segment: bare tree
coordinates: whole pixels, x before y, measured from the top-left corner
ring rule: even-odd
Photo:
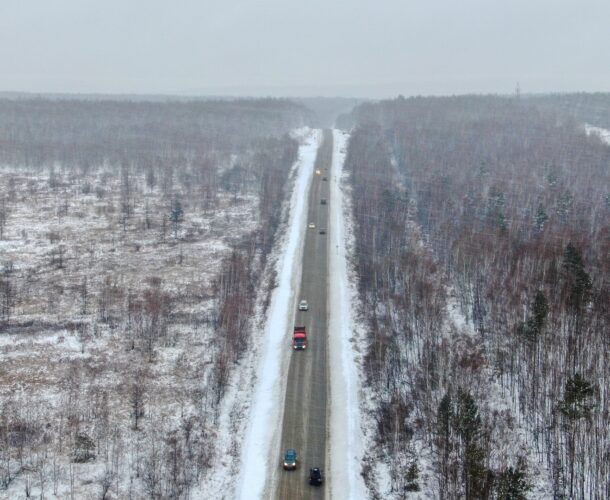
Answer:
[[[7,197],[1,197],[0,200],[0,240],[4,239],[4,231],[8,218],[8,214]]]
[[[133,426],[134,430],[139,430],[139,424],[140,420],[145,414],[146,395],[147,391],[146,386],[146,379],[145,372],[141,370],[137,370],[134,374],[133,380],[130,387],[129,393],[131,409],[131,414],[133,422]]]

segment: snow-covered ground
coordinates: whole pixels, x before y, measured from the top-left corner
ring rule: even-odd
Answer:
[[[122,179],[109,167],[101,166],[74,181],[69,168],[56,170],[57,187],[50,186],[47,171],[4,166],[0,173],[0,196],[15,190],[0,247],[0,270],[9,280],[16,293],[9,326],[0,325],[0,413],[15,429],[25,421],[34,438],[20,462],[9,455],[16,447],[1,450],[3,463],[0,499],[51,496],[51,492],[59,498],[97,498],[103,482],[111,480],[110,494],[114,498],[144,498],[143,486],[136,475],[152,445],[157,446],[185,422],[194,420],[210,449],[214,443],[213,408],[204,405],[213,398],[199,392],[212,365],[214,331],[209,322],[214,304],[212,283],[232,242],[256,226],[258,197],[250,195],[236,197],[220,190],[214,208],[203,208],[194,194],[184,205],[184,219],[175,234],[164,222],[168,208],[160,187],[148,188],[143,172],[130,176],[131,215],[122,226],[117,223]],[[136,312],[146,293],[170,296],[173,318],[164,337],[155,341],[151,355],[145,355],[137,338],[129,348],[131,335],[138,327]],[[139,369],[146,391],[145,410],[140,429],[134,430],[129,397]],[[72,462],[72,435],[95,436],[97,458],[81,463]],[[111,464],[107,448],[122,449],[120,459]],[[134,304],[131,327],[126,320],[129,303]],[[101,422],[114,432],[100,433]],[[92,410],[100,400],[104,410]],[[68,420],[75,423],[74,428],[62,424]]]
[[[585,123],[585,131],[588,135],[593,134],[598,136],[606,143],[610,144],[610,130],[604,128],[596,127]]]
[[[281,421],[285,388],[285,374],[288,368],[290,351],[286,350],[288,332],[296,307],[296,292],[300,283],[302,255],[306,230],[307,198],[313,175],[315,158],[322,136],[320,130],[308,131],[300,148],[296,169],[294,187],[289,206],[290,210],[283,240],[280,244],[280,253],[276,263],[277,285],[272,294],[264,329],[264,335],[261,339],[255,378],[252,385],[254,389],[241,455],[236,497],[244,499],[262,498],[265,493],[265,483],[276,474],[276,467],[270,467],[275,461],[276,440],[280,438],[277,429],[281,428]]]
[[[352,234],[346,225],[349,200],[344,198],[342,187],[344,181],[343,168],[347,148],[348,134],[334,129],[333,153],[330,192],[330,240],[329,267],[331,277],[329,291],[329,354],[330,376],[330,425],[328,445],[329,466],[328,483],[330,497],[338,499],[357,499],[366,497],[365,488],[360,472],[363,452],[363,441],[359,405],[360,381],[357,361],[356,328],[353,305],[357,299],[357,292],[354,281],[350,279],[348,271],[348,244]]]

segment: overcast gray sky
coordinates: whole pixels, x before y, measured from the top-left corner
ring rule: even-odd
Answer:
[[[479,92],[512,93],[518,81],[523,92],[566,91],[610,91],[610,0],[300,0],[0,0],[0,91],[52,92],[289,95],[335,95],[373,97]]]

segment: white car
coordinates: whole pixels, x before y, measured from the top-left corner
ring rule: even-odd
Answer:
[[[301,300],[298,307],[300,311],[307,311],[308,309],[308,302],[305,300]]]
[[[309,228],[314,228],[316,227],[314,222],[310,222],[308,225]]]

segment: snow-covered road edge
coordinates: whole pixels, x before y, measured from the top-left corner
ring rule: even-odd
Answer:
[[[353,343],[355,328],[354,320],[355,312],[351,305],[357,302],[357,292],[355,283],[349,279],[348,266],[348,238],[352,238],[352,233],[346,230],[346,215],[349,205],[342,189],[343,169],[349,135],[339,130],[333,130],[333,150],[331,171],[330,200],[329,266],[330,270],[329,289],[329,330],[330,420],[328,446],[328,481],[327,486],[330,498],[343,499],[355,499],[366,498],[366,489],[360,473],[363,454],[363,438],[361,426],[359,393],[361,384]]]
[[[256,383],[242,449],[240,473],[235,497],[243,499],[262,498],[265,493],[265,484],[276,477],[278,468],[273,466],[278,463],[277,449],[280,436],[277,431],[281,426],[286,373],[290,354],[289,343],[289,326],[294,320],[296,301],[295,294],[300,283],[302,258],[306,228],[307,205],[308,195],[312,180],[316,155],[322,136],[319,130],[310,131],[300,148],[296,168],[298,169],[289,207],[290,211],[287,224],[287,231],[281,244],[280,256],[276,264],[277,286],[272,293],[262,342],[264,347],[260,352],[256,374]]]

